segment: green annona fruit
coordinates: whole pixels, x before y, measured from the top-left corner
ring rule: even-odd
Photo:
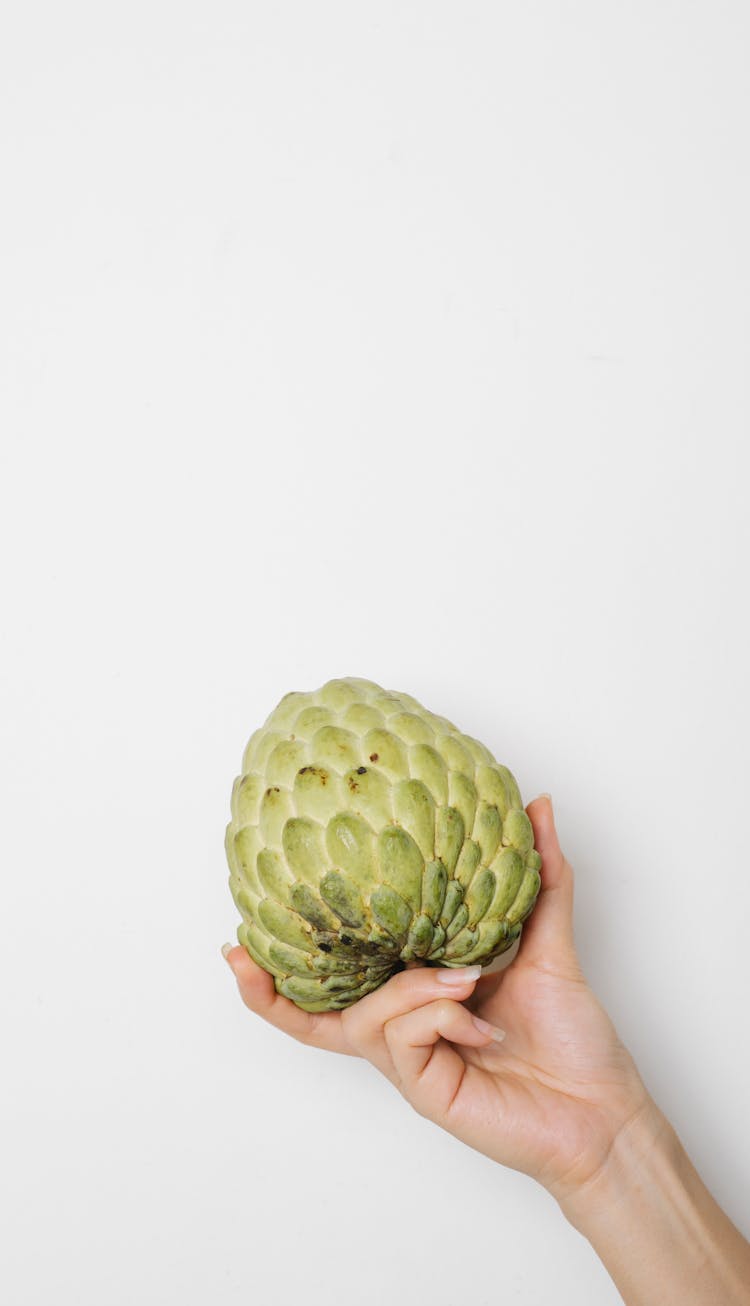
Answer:
[[[534,905],[540,885],[540,858],[533,846],[533,833],[514,778],[482,744],[404,693],[388,692],[365,678],[332,679],[315,692],[289,692],[248,742],[233,790],[226,845],[232,895],[242,918],[237,937],[253,959],[274,976],[276,990],[309,1012],[347,1008],[410,962],[451,967],[488,962],[513,945]]]

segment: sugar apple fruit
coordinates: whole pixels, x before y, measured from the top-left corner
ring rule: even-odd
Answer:
[[[513,944],[533,908],[540,885],[540,861],[515,779],[484,746],[404,693],[387,692],[368,679],[332,679],[315,692],[289,692],[250,739],[243,755],[242,774],[234,782],[226,841],[232,895],[242,918],[237,937],[253,959],[274,976],[276,989],[308,1012],[343,1009],[382,984],[409,961],[451,967],[488,962]]]

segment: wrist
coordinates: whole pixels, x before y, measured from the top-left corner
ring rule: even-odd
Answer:
[[[728,1306],[749,1306],[750,1246],[713,1198],[693,1166],[676,1133],[662,1112],[648,1099],[617,1133],[604,1163],[592,1178],[558,1201],[567,1219],[593,1246],[629,1306],[648,1306],[656,1300],[680,1301],[681,1306],[711,1306],[720,1301]]]
[[[652,1099],[647,1098],[615,1133],[605,1160],[595,1173],[575,1189],[563,1194],[554,1194],[565,1218],[585,1236],[600,1222],[604,1213],[612,1211],[632,1200],[641,1200],[643,1191],[647,1188],[652,1193],[669,1189],[671,1183],[678,1179],[684,1152],[676,1132]]]

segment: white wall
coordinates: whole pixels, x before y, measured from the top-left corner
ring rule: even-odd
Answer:
[[[498,1168],[420,1120],[370,1067],[295,1045],[243,1009],[218,948],[236,929],[222,846],[231,783],[249,734],[285,691],[353,673],[411,693],[483,739],[516,773],[525,795],[552,790],[564,844],[578,871],[577,934],[586,970],[716,1195],[747,1230],[748,970],[748,459],[750,12],[742,2],[330,3],[141,1],[14,5],[3,15],[0,239],[2,412],[3,912],[5,1297],[15,1305],[314,1303],[614,1303],[619,1299],[591,1251],[529,1179]]]

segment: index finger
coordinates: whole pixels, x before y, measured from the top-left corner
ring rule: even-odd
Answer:
[[[460,1002],[466,1000],[474,989],[481,972],[481,965],[460,968],[422,967],[404,970],[392,976],[384,985],[364,997],[342,1013],[342,1024],[351,1046],[395,1083],[399,1081],[388,1044],[385,1030],[388,1023],[440,998],[448,997]]]

